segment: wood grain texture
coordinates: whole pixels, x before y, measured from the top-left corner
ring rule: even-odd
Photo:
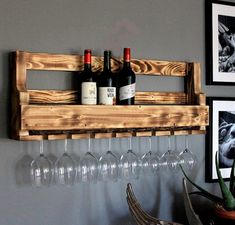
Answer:
[[[77,103],[78,99],[78,93],[77,91],[69,90],[28,90],[29,96],[29,103],[32,104],[73,104]]]
[[[132,128],[163,127],[172,127],[195,126],[201,126],[208,125],[208,107],[206,106],[161,106],[68,106],[51,106],[21,105],[21,119],[22,125],[21,129],[30,130],[78,130],[83,129],[87,130],[98,129]]]
[[[185,93],[183,92],[137,92],[135,98],[135,104],[139,105],[144,104],[174,104],[179,105],[183,104],[183,105],[187,103],[187,97]]]
[[[17,51],[17,54],[23,57],[24,61],[21,64],[25,69],[30,70],[38,70],[71,71],[79,71],[83,70],[83,56],[79,55],[52,54],[46,53],[37,53]],[[151,75],[157,75],[180,76],[185,76],[187,69],[187,62],[168,61],[147,59],[132,59],[131,64],[136,74]],[[102,71],[103,57],[96,56],[92,56],[92,71],[97,72]],[[123,60],[116,58],[112,58],[111,63],[112,70],[114,73],[119,71],[121,67]]]
[[[49,140],[63,140],[66,138],[75,139],[73,140],[82,139],[86,139],[90,137],[93,138],[97,139],[102,138],[110,138],[111,136],[117,138],[126,138],[134,135],[132,134],[134,133],[122,132],[118,132],[110,134],[111,133],[94,133],[94,136],[91,136],[89,133],[73,134],[72,131],[70,135],[58,134],[50,134],[46,135],[45,133],[42,135],[34,135],[30,134],[26,135],[19,135],[16,140],[26,141],[30,141]],[[204,130],[181,130],[179,131],[174,131],[174,135],[201,135],[206,133],[206,131]],[[140,137],[147,137],[152,136],[151,131],[147,132],[148,131],[137,131],[135,135],[133,136]],[[155,135],[153,136],[166,136],[171,135],[171,131],[156,131]]]
[[[24,103],[27,99],[29,104],[76,104],[78,100],[78,93],[77,91],[69,90],[27,90],[29,96],[28,96],[24,93],[21,95],[25,94],[26,96],[22,99]],[[135,101],[135,105],[148,104],[186,104],[187,99],[186,94],[182,92],[136,92]]]
[[[188,98],[187,102],[189,103],[187,104],[199,104],[198,100],[200,100],[200,99],[196,97],[200,94],[201,94],[201,73],[200,64],[198,63],[189,63],[188,66],[188,75],[185,80],[185,93],[187,94]]]
[[[188,134],[205,134],[205,128],[208,124],[208,107],[205,103],[205,96],[201,91],[201,77],[200,64],[196,63],[176,62],[159,60],[133,59],[131,63],[134,71],[138,75],[184,76],[185,82],[185,88],[184,92],[137,92],[135,106],[91,106],[77,105],[79,93],[75,90],[26,90],[26,78],[28,70],[80,71],[83,70],[83,56],[73,55],[42,53],[36,53],[16,51],[13,55],[12,60],[12,72],[13,76],[12,89],[12,119],[11,124],[12,130],[11,137],[20,140],[40,140],[44,139],[53,140],[69,138],[74,139],[89,138],[108,138],[112,137],[147,136],[183,135]],[[92,58],[92,68],[94,72],[98,72],[102,70],[103,58],[94,56]],[[122,59],[112,58],[111,63],[113,72],[117,73],[120,69],[122,65]]]

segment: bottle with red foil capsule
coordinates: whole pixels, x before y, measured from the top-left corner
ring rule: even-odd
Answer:
[[[130,48],[124,48],[124,54],[123,58],[124,62],[123,63],[123,67],[118,77],[118,104],[121,105],[134,105],[135,96],[136,78],[135,74],[132,69],[131,66],[130,62],[131,60]]]
[[[97,103],[97,86],[94,75],[91,69],[91,51],[90,49],[86,49],[84,52],[84,69],[82,73],[81,74],[82,79],[81,86],[81,104],[86,105],[96,105]]]

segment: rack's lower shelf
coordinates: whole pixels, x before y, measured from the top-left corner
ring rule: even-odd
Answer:
[[[159,136],[172,134],[176,135],[187,134],[198,134],[205,133],[205,128],[208,124],[208,106],[202,105],[184,105],[183,107],[178,105],[144,105],[122,106],[107,106],[67,105],[21,105],[19,110],[20,116],[18,119],[20,129],[16,131],[13,138],[21,140],[59,139],[70,138],[75,139],[86,138],[90,136],[96,138],[118,137],[135,136],[149,136],[154,135]]]

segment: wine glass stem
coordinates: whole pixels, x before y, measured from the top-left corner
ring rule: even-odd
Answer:
[[[168,150],[171,150],[171,142],[170,138],[172,137],[168,136]]]
[[[152,149],[152,136],[151,136],[148,138],[149,142],[149,151],[153,150]]]
[[[132,136],[130,136],[129,139],[129,150],[132,150]]]
[[[89,135],[88,142],[88,152],[90,152],[91,148],[91,139]]]
[[[185,147],[187,150],[189,146],[188,139],[188,135],[186,135],[185,138]]]
[[[43,140],[40,140],[40,150],[39,148],[40,152],[40,155],[43,155]]]
[[[113,138],[109,138],[108,143],[108,151],[111,151],[111,139]]]
[[[65,139],[64,142],[64,152],[67,153],[67,139]]]

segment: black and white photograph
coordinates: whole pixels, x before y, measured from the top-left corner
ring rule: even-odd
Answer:
[[[215,165],[215,161],[216,153],[218,158],[219,167],[221,170],[223,178],[227,179],[230,175],[231,170],[234,158],[235,158],[235,98],[215,97],[207,97],[207,102],[210,106],[210,126],[208,127],[206,139],[206,177],[208,182],[216,181],[217,177]]]
[[[235,73],[235,17],[219,15],[218,17],[218,21],[219,43],[218,47],[219,59],[219,69],[218,67],[219,72],[228,72]]]
[[[235,157],[235,111],[219,111],[219,128],[218,132],[219,140],[219,167],[222,168],[231,168],[233,164],[233,161]]]
[[[207,3],[207,10],[208,12],[206,22],[206,39],[207,71],[207,84],[214,85],[235,85],[235,4],[228,2],[221,2],[213,1]]]

